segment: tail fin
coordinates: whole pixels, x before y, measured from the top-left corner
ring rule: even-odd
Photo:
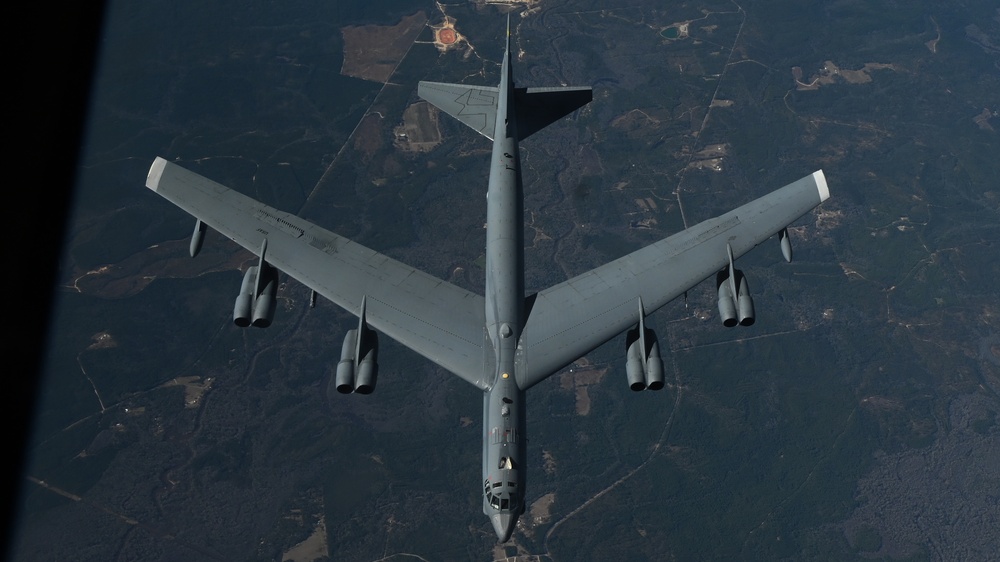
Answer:
[[[507,15],[507,27],[505,52],[509,54],[511,51],[511,39],[510,16],[510,12]]]

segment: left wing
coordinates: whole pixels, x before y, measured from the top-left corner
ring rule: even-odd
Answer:
[[[829,192],[822,170],[812,174],[725,214],[708,220],[609,263],[526,298],[527,320],[520,336],[521,364],[517,374],[519,388],[526,389],[638,323],[639,299],[648,315],[729,264],[728,244],[735,259],[784,228],[828,198]]]
[[[480,388],[487,389],[484,373],[492,372],[493,356],[485,330],[485,298],[415,269],[317,226],[297,216],[275,209],[158,157],[151,166],[146,186],[258,256],[264,245],[266,262],[285,272],[349,312],[358,315],[364,300],[366,321],[374,328]]]

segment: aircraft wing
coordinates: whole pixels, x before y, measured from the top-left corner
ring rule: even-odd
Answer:
[[[365,319],[370,326],[482,389],[488,388],[483,373],[493,372],[485,367],[493,361],[485,330],[485,307],[484,298],[415,269],[319,227],[297,216],[275,209],[158,157],[151,166],[146,186],[258,256],[266,237],[266,261],[351,313],[358,314],[365,299]]]
[[[522,365],[516,377],[522,390],[530,387],[638,323],[640,297],[644,311],[648,315],[729,264],[727,244],[731,246],[734,258],[741,256],[760,243],[780,231],[828,198],[829,192],[823,172],[818,171],[725,214],[706,221],[574,278],[528,297],[526,304],[528,312],[520,343]]]

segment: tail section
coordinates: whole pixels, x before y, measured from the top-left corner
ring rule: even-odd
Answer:
[[[494,134],[499,96],[499,89],[495,87],[473,86],[455,84],[421,81],[418,85],[418,96],[492,140]]]
[[[509,57],[511,50],[511,39],[510,16],[510,12],[507,15],[507,27],[505,49],[505,54]]]
[[[493,141],[498,112],[498,105],[502,99],[507,99],[506,118],[516,118],[518,141],[522,140],[588,103],[592,100],[592,89],[587,87],[514,88],[511,69],[512,63],[510,18],[508,14],[504,59],[500,87],[474,86],[433,82],[419,82],[418,89],[419,96]]]
[[[431,82],[419,82],[418,89],[419,96],[489,139],[493,140],[499,96],[499,88]],[[592,101],[592,90],[588,87],[551,87],[547,88],[516,88],[514,92],[518,137],[520,141]]]

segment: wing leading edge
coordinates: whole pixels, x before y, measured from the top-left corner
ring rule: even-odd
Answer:
[[[493,360],[492,349],[485,335],[485,303],[484,298],[408,266],[286,212],[280,211],[158,157],[150,168],[146,186],[258,256],[266,238],[266,261],[353,314],[359,314],[362,301],[366,301],[365,319],[373,327],[481,389],[489,387],[482,374],[490,371]]]
[[[527,300],[527,318],[521,337],[521,368],[518,373],[518,386],[527,389],[636,324],[640,298],[646,314],[650,314],[728,264],[727,245],[731,246],[734,258],[740,256],[793,222],[827,199],[829,192],[824,175],[820,170],[725,214],[708,220],[581,275],[531,296]]]

